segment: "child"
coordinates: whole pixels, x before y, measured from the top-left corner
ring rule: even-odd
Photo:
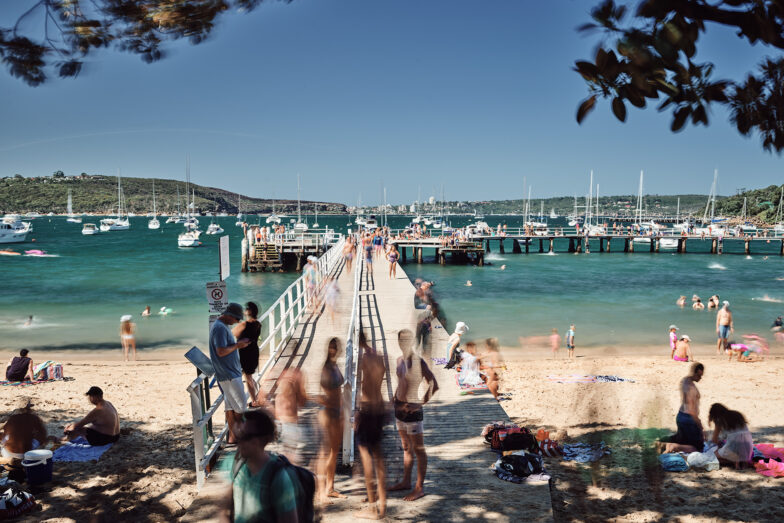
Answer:
[[[574,347],[575,325],[571,324],[569,329],[566,334],[566,343],[568,351],[568,358],[573,359],[574,357]]]
[[[552,333],[550,337],[552,354],[554,359],[557,357],[557,351],[560,344],[561,338],[556,328],[552,328]]]
[[[678,327],[674,325],[670,325],[669,330],[669,340],[671,351],[671,360],[676,348],[676,346],[678,339],[676,332],[678,329]]]

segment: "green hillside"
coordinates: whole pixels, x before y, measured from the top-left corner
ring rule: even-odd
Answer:
[[[113,176],[85,175],[72,177],[56,174],[50,177],[25,178],[20,176],[0,178],[0,213],[16,212],[65,213],[67,205],[67,191],[71,188],[74,213],[86,213],[109,214],[116,211],[117,199],[117,178]],[[195,192],[195,208],[201,212],[218,212],[237,213],[238,194],[221,189],[191,184],[190,188]],[[122,186],[128,212],[144,214],[152,210],[152,178],[122,178]],[[177,212],[177,191],[180,191],[180,210],[185,211],[185,183],[180,181],[165,179],[155,179],[155,186],[157,209],[159,213],[168,214]],[[274,200],[241,196],[242,213],[272,213]],[[339,203],[302,201],[303,212],[313,212],[315,206],[323,213],[345,213],[346,206]],[[280,213],[296,212],[297,200],[275,200],[275,210]]]
[[[722,200],[721,202],[717,201],[717,213],[726,216],[741,216],[744,198],[746,198],[747,204],[747,216],[751,219],[770,224],[775,222],[778,212],[780,212],[780,204],[782,191],[784,186],[771,185],[765,188],[746,191]]]

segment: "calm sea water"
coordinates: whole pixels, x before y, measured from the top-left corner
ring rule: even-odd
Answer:
[[[766,261],[760,253],[750,257],[730,255],[624,253],[577,255],[562,253],[552,255],[532,254],[511,254],[511,241],[506,244],[507,254],[499,254],[495,241],[486,267],[408,263],[405,268],[410,277],[436,281],[437,296],[446,313],[450,330],[457,320],[469,323],[471,339],[497,335],[505,345],[516,345],[519,336],[547,335],[554,326],[562,335],[572,321],[577,325],[578,345],[618,345],[626,347],[667,343],[667,325],[675,323],[697,343],[714,342],[714,312],[677,308],[674,304],[679,294],[698,294],[705,300],[716,292],[733,304],[737,333],[766,332],[775,315],[784,314],[784,304],[759,299],[784,300],[784,259],[775,254],[779,243],[754,245],[771,253]],[[41,248],[56,257],[45,258],[0,256],[6,291],[0,294],[0,349],[102,349],[119,347],[118,327],[121,314],[134,314],[140,348],[204,346],[207,335],[206,281],[218,280],[217,237],[203,236],[204,246],[197,249],[178,249],[175,241],[183,226],[164,223],[158,232],[146,229],[147,218],[131,218],[131,230],[82,237],[80,225],[66,223],[63,217],[34,219],[34,242],[6,246],[18,251]],[[255,300],[263,306],[271,303],[298,276],[294,274],[241,273],[239,263],[241,233],[233,217],[216,218],[231,238],[232,274],[227,283],[231,301]],[[319,217],[320,224],[346,231],[349,217]],[[149,304],[154,313],[162,307],[172,308],[172,315],[141,319],[140,312]],[[501,222],[518,227],[522,217],[486,217],[491,227]],[[403,226],[409,218],[390,217],[391,227]],[[451,220],[456,227],[473,221],[463,217]],[[31,327],[23,327],[28,315],[36,317]],[[707,249],[707,244],[690,246],[690,250]],[[200,218],[204,229],[211,219]]]

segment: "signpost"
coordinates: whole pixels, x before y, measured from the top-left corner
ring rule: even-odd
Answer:
[[[229,239],[229,236],[222,236],[219,240],[219,252],[220,260],[219,267],[220,273],[219,277],[222,282],[229,277],[230,273]]]

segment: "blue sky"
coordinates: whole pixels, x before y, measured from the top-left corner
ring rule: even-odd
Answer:
[[[193,181],[261,197],[296,197],[296,173],[302,174],[302,198],[355,203],[360,191],[364,203],[377,203],[384,183],[391,203],[414,201],[421,185],[422,196],[438,195],[443,184],[447,199],[499,199],[523,197],[523,176],[531,184],[533,197],[587,193],[589,171],[593,169],[602,194],[636,193],[639,171],[644,168],[646,193],[708,193],[714,168],[718,168],[720,193],[784,182],[782,158],[762,151],[758,139],[738,136],[721,109],[714,108],[711,125],[670,134],[668,114],[630,109],[626,124],[617,123],[605,102],[580,127],[575,120],[576,107],[587,91],[580,77],[571,70],[574,60],[592,56],[597,39],[577,34],[575,27],[587,21],[591,1],[556,0],[552,2],[439,0],[295,0],[290,4],[269,2],[250,14],[225,16],[209,41],[196,47],[183,42],[170,47],[170,57],[149,66],[132,55],[109,51],[92,56],[85,72],[76,80],[56,80],[34,89],[0,72],[0,176],[50,174],[59,168],[69,174],[122,171],[127,176],[184,178],[184,157],[190,155]],[[742,43],[729,31],[717,30],[705,41],[699,58],[716,62],[718,77],[740,75],[753,68],[767,50]],[[8,0],[0,8],[0,18],[6,26],[29,2]]]

